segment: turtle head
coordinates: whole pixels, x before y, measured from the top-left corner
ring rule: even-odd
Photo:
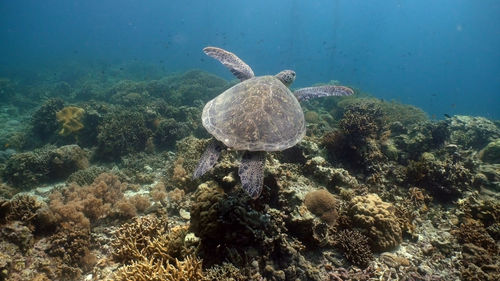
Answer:
[[[275,77],[278,79],[284,84],[288,87],[293,83],[296,77],[296,73],[292,70],[284,70],[275,75]]]

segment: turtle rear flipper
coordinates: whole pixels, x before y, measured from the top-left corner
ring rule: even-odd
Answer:
[[[354,94],[354,91],[350,88],[342,86],[327,85],[325,86],[312,87],[302,88],[295,91],[294,90],[294,94],[298,101],[305,101],[314,98],[324,97],[331,96],[348,96]]]
[[[262,192],[264,175],[265,156],[265,152],[256,152],[246,151],[243,156],[240,164],[238,173],[240,177],[243,189],[254,199],[258,198]]]
[[[192,177],[193,180],[198,178],[205,174],[208,171],[214,167],[217,162],[221,152],[224,146],[218,141],[212,140],[208,145],[205,151],[202,155]]]
[[[216,59],[229,69],[241,82],[248,79],[254,77],[253,71],[249,66],[233,53],[220,48],[214,47],[205,47],[203,50],[205,54],[211,57]]]

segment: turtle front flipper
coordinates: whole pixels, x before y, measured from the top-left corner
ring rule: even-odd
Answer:
[[[253,70],[244,62],[233,53],[220,48],[214,47],[205,47],[203,50],[205,54],[209,56],[218,60],[225,66],[241,81],[247,80],[248,79],[254,77]]]
[[[208,171],[214,167],[217,162],[221,152],[223,148],[223,146],[220,142],[216,140],[212,140],[208,145],[205,151],[202,155],[192,177],[193,180],[198,178],[205,174]]]
[[[238,173],[241,179],[242,187],[248,194],[248,195],[254,199],[258,198],[262,192],[264,175],[265,156],[265,152],[259,151],[246,151],[243,156],[240,164]]]
[[[331,96],[348,96],[354,94],[354,91],[350,88],[343,86],[326,85],[326,86],[311,87],[303,88],[294,91],[295,96],[299,102],[308,100],[312,98],[317,98]]]

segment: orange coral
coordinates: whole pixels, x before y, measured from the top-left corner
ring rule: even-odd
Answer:
[[[73,133],[77,132],[83,128],[84,126],[81,121],[82,118],[85,112],[82,108],[72,106],[68,106],[57,112],[56,115],[57,121],[62,124],[62,128],[59,132],[59,135],[67,136]]]
[[[81,187],[77,184],[71,183],[67,189],[60,191],[56,191],[50,195],[50,201],[49,206],[56,216],[57,220],[62,222],[67,221],[74,222],[84,228],[89,228],[91,222],[109,215],[113,207],[120,209],[117,203],[123,198],[123,192],[127,186],[119,181],[117,176],[109,173],[101,173],[94,181],[91,185]]]

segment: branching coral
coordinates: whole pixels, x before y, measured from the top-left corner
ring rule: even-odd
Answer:
[[[498,247],[496,241],[490,237],[486,230],[481,223],[470,219],[465,221],[458,229],[453,232],[462,246],[462,254],[460,262],[460,270],[463,280],[498,280],[500,277],[500,271],[498,268],[498,264],[500,261],[498,253]]]
[[[116,281],[203,281],[202,261],[195,257],[187,257],[184,261],[175,260],[175,264],[165,263],[152,260],[145,260],[135,261],[131,264],[123,267],[118,270],[113,279]]]
[[[144,257],[143,252],[151,242],[153,238],[162,236],[168,232],[168,228],[167,219],[163,217],[159,218],[152,216],[137,217],[132,223],[124,223],[114,234],[114,239],[112,243],[113,249],[113,256],[117,261],[128,262],[132,260],[142,260]]]
[[[156,146],[160,148],[175,148],[176,141],[181,139],[185,137],[190,134],[190,129],[188,125],[183,122],[179,122],[172,118],[168,118],[160,121],[159,122],[154,133],[154,137]]]
[[[63,136],[67,136],[75,133],[81,130],[84,126],[82,122],[82,119],[84,115],[85,109],[73,106],[68,106],[55,113],[56,115],[57,121],[61,124],[62,128],[58,134]]]
[[[473,176],[470,170],[461,162],[450,159],[447,159],[443,161],[436,159],[435,156],[430,153],[424,153],[419,161],[410,161],[406,171],[406,178],[408,183],[425,189],[428,191],[438,199],[445,201],[453,200],[463,192],[471,188]]]
[[[137,218],[131,223],[125,223],[115,232],[112,244],[113,248],[113,256],[115,260],[128,264],[117,271],[113,280],[171,280],[175,281],[182,280],[201,280],[202,276],[201,262],[198,258],[189,256],[193,252],[186,245],[185,238],[187,231],[187,227],[182,226],[169,229],[166,217],[145,216]],[[183,262],[178,260],[183,258]]]
[[[327,150],[330,159],[340,160],[346,166],[365,171],[371,174],[380,170],[380,165],[386,161],[386,157],[383,155],[380,142],[387,137],[386,129],[386,118],[380,107],[380,103],[367,99],[360,99],[347,105],[343,116],[339,123],[340,130],[328,133],[323,137],[322,144]]]
[[[373,258],[372,253],[368,244],[368,239],[366,236],[355,230],[343,230],[336,234],[336,247],[340,249],[343,253],[347,260],[356,265],[362,267],[366,267]]]
[[[71,222],[65,222],[61,224],[60,230],[57,233],[50,237],[50,248],[48,249],[48,253],[53,256],[57,256],[61,258],[63,263],[75,267],[83,266],[82,262],[86,256],[90,255],[90,229],[83,228]]]

